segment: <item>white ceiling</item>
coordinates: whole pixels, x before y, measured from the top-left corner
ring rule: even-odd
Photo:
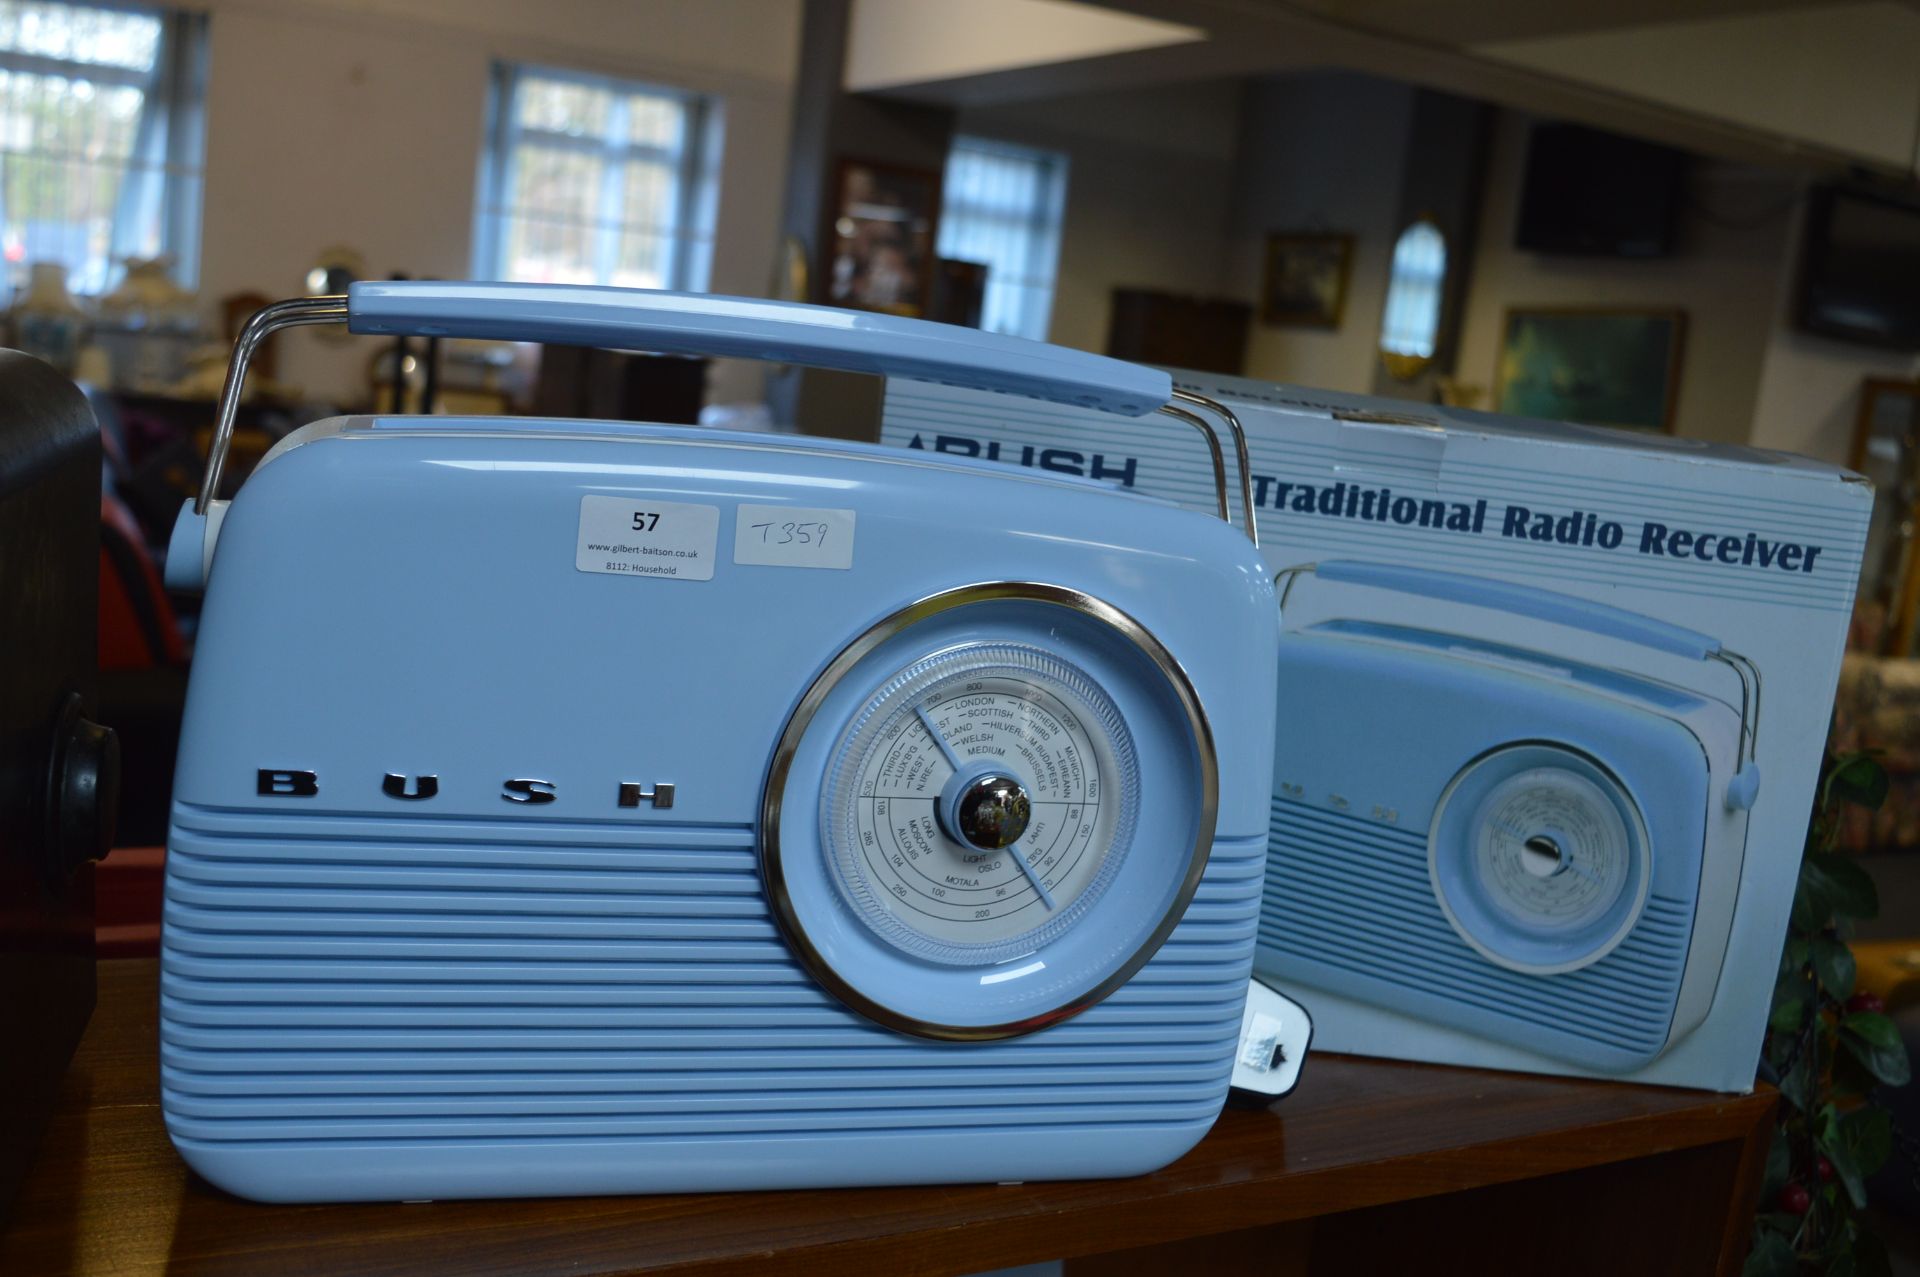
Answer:
[[[1818,7],[1827,0],[1536,0],[1251,0],[1253,7],[1312,14],[1356,28],[1449,47],[1465,47],[1497,41],[1534,38],[1798,8]]]
[[[1170,82],[1343,66],[1542,114],[1578,120],[1734,159],[1822,167],[1861,165],[1897,175],[1920,173],[1920,0],[1097,0],[1101,9],[1203,31],[1206,38],[1035,61],[1025,24],[1005,8],[1034,0],[995,0],[1002,18],[973,39],[969,73],[898,79],[886,91],[920,100],[979,105]],[[856,0],[856,31],[866,10],[885,6],[895,39],[913,39],[915,7],[952,12],[951,0]],[[997,60],[980,46],[997,41],[1005,54]]]

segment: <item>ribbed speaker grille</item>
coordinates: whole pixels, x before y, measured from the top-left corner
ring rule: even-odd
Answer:
[[[680,826],[641,835],[632,825],[305,818],[285,822],[177,805],[168,861],[162,994],[163,1095],[175,1138],[203,1142],[665,1138],[681,1135],[1154,1125],[1210,1119],[1222,1097],[1253,947],[1264,847],[1254,840],[1218,844],[1194,905],[1162,950],[1123,990],[1074,1021],[1029,1038],[988,1045],[913,1041],[866,1023],[825,996],[790,958],[762,901],[749,828]]]
[[[1637,925],[1611,954],[1584,969],[1551,976],[1526,975],[1497,966],[1473,950],[1457,935],[1436,902],[1429,881],[1426,832],[1400,829],[1275,798],[1272,805],[1268,887],[1260,919],[1261,966],[1284,972],[1302,963],[1345,974],[1383,1004],[1445,1021],[1448,1003],[1505,1024],[1510,1039],[1533,1045],[1542,1033],[1560,1034],[1635,1053],[1655,1052],[1665,1043],[1685,963],[1692,912],[1688,903],[1652,895]]]

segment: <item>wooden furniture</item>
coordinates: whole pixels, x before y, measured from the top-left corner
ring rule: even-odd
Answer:
[[[1885,772],[1889,787],[1887,800],[1876,809],[1848,805],[1840,810],[1837,850],[1848,854],[1913,853],[1920,850],[1920,660],[1912,657],[1885,657],[1854,649],[1843,660],[1835,700],[1829,748],[1836,754],[1873,751]]]
[[[1920,513],[1920,382],[1870,377],[1862,382],[1848,467],[1867,476],[1875,486],[1874,508],[1862,557],[1865,567],[1853,645],[1894,657],[1914,656],[1916,627],[1920,625],[1920,554],[1914,553],[1913,540]]]
[[[547,344],[542,346],[532,408],[533,416],[649,422],[696,425],[704,402],[709,360],[695,357],[643,354]]]
[[[925,317],[933,321],[967,327],[980,328],[990,271],[987,264],[939,257],[934,264],[930,301]]]
[[[1891,1014],[1920,1002],[1920,939],[1899,939],[1868,941],[1855,938],[1850,945],[1855,954],[1858,972],[1857,989],[1880,996]]]
[[[100,1007],[66,1082],[45,1144],[0,1238],[0,1271],[18,1277],[58,1273],[172,1274],[552,1273],[962,1273],[1064,1257],[1070,1276],[1169,1272],[1352,1273],[1441,1271],[1678,1274],[1739,1271],[1771,1130],[1774,1094],[1728,1096],[1324,1056],[1309,1060],[1299,1090],[1270,1110],[1229,1110],[1199,1148],[1159,1174],[1127,1180],[755,1194],[281,1207],[238,1201],[190,1175],[169,1146],[159,1117],[155,1035],[157,963],[128,960],[102,963]]]
[[[0,645],[6,668],[0,687],[0,1208],[30,1172],[26,1153],[45,1125],[95,998],[95,971],[89,938],[94,926],[93,865],[111,831],[117,767],[110,767],[88,720],[97,720],[96,619],[101,440],[82,393],[46,362],[18,351],[0,351]],[[90,791],[55,779],[98,781],[95,802],[83,801]]]
[[[1114,289],[1106,354],[1135,362],[1234,375],[1242,374],[1253,309],[1246,303],[1138,289]]]

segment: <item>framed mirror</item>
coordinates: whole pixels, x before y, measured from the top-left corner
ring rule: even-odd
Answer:
[[[1444,233],[1432,218],[1422,216],[1405,228],[1395,243],[1379,341],[1381,358],[1389,374],[1402,380],[1415,377],[1431,365],[1439,343],[1448,254]]]

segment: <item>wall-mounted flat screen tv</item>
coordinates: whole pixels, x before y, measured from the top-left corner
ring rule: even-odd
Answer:
[[[1576,125],[1543,122],[1532,127],[1516,231],[1516,243],[1519,248],[1543,253],[1656,257],[1672,252],[1677,216],[1683,197],[1688,155],[1674,149]]]
[[[1798,322],[1810,331],[1850,341],[1906,350],[1920,350],[1920,204],[1861,191],[1830,187],[1815,190],[1809,199],[1799,281]]]

